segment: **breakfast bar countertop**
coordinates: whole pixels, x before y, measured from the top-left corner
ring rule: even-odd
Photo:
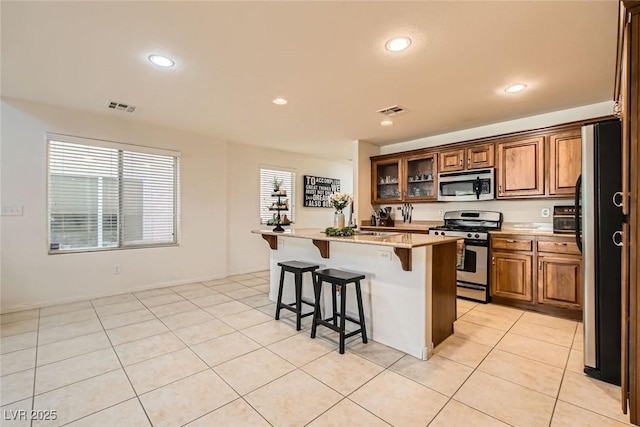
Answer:
[[[461,239],[460,237],[440,236],[421,234],[414,234],[400,231],[384,232],[371,231],[357,232],[352,236],[347,237],[331,236],[326,236],[323,229],[308,229],[291,229],[284,232],[274,232],[271,230],[252,230],[252,233],[265,235],[280,236],[315,240],[320,241],[329,241],[384,246],[408,249],[417,247],[437,245],[453,242]]]

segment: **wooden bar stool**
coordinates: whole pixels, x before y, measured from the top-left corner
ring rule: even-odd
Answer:
[[[336,269],[328,268],[329,269],[317,270],[312,273],[314,280],[315,302],[314,314],[311,334],[311,338],[315,338],[317,326],[321,325],[340,333],[339,348],[340,354],[344,354],[345,348],[345,339],[357,334],[361,334],[363,343],[368,343],[367,338],[360,282],[366,276]],[[322,320],[320,308],[322,285],[324,281],[332,284],[332,298],[333,312],[331,317]],[[355,319],[346,315],[347,284],[355,283],[356,296],[359,314],[359,319]],[[360,329],[349,333],[345,333],[345,328],[346,320],[359,325]],[[337,311],[337,293],[339,290],[341,294],[340,301],[340,312]],[[339,326],[337,320],[340,316],[340,321]]]
[[[296,313],[296,329],[301,330],[301,318],[314,314],[313,311],[303,314],[302,311],[302,303],[312,306],[316,304],[302,299],[302,275],[306,272],[312,272],[318,269],[320,265],[296,261],[286,261],[278,263],[281,268],[278,296],[276,307],[275,319],[279,321],[280,315],[280,310],[283,308]],[[289,272],[294,274],[295,292],[295,301],[291,303],[283,303],[282,298],[285,272]]]

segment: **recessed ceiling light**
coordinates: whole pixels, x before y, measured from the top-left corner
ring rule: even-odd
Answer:
[[[171,59],[165,56],[159,55],[150,55],[148,58],[150,62],[161,67],[165,67],[166,68],[175,66],[175,62]]]
[[[524,84],[520,83],[521,84],[515,84],[510,86],[505,89],[505,92],[510,93],[515,93],[523,91],[527,86],[528,85]]]
[[[380,125],[385,126],[389,126],[393,125],[393,121],[389,119],[385,119],[380,122]]]
[[[408,37],[398,37],[390,39],[386,42],[385,47],[388,51],[396,52],[404,50],[408,48],[411,44],[411,39]]]
[[[285,105],[289,102],[286,99],[282,98],[274,98],[272,102],[277,105]]]

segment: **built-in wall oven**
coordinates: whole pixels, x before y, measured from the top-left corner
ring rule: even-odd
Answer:
[[[438,176],[438,201],[466,201],[491,200],[495,198],[495,168],[488,168],[466,171],[440,173]]]
[[[502,216],[501,212],[481,211],[451,211],[444,214],[445,225],[429,228],[429,234],[456,236],[463,237],[465,241],[460,241],[457,274],[457,296],[485,303],[490,302],[489,275],[489,230],[500,230],[502,222]]]

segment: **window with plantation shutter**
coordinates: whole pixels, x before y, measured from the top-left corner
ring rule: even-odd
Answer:
[[[289,220],[294,223],[295,213],[295,177],[296,175],[294,171],[264,166],[260,168],[260,223],[271,225],[278,212],[270,209],[278,202],[278,197],[272,196],[274,189],[274,179],[282,181],[280,188],[286,191],[286,196],[280,196],[281,203],[287,203],[289,209],[280,211],[281,219],[285,214]]]
[[[48,135],[48,195],[49,217],[49,253],[58,253],[66,251],[84,251],[177,244],[179,156],[177,152],[64,136]]]

